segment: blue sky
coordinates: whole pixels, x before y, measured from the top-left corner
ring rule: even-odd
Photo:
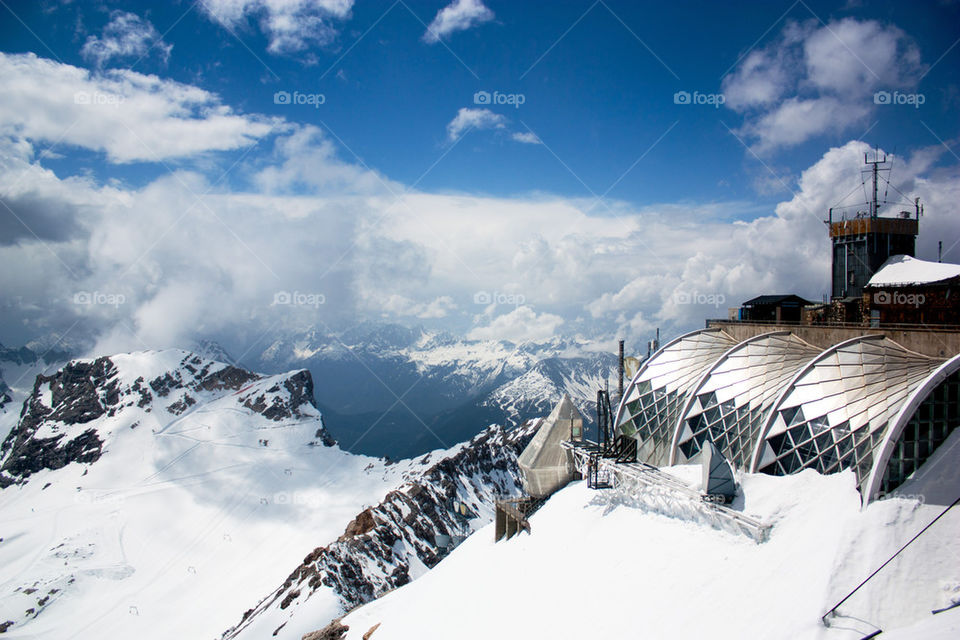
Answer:
[[[12,239],[0,245],[0,257],[39,278],[7,276],[2,342],[67,331],[111,345],[168,346],[196,332],[222,337],[276,324],[348,323],[361,316],[434,325],[475,336],[534,340],[555,333],[642,338],[657,326],[685,329],[769,288],[818,298],[826,288],[826,239],[815,218],[858,184],[863,145],[877,145],[896,157],[894,179],[903,192],[927,201],[929,222],[921,225],[921,255],[941,239],[952,261],[960,261],[957,226],[946,206],[957,190],[960,89],[960,3],[768,2],[735,6],[719,3],[556,2],[551,4],[468,0],[424,2],[209,0],[202,2],[3,2],[0,35],[6,93],[0,100],[6,181],[0,194]],[[278,321],[270,293],[289,290],[324,293],[325,308],[308,307]],[[123,296],[123,305],[76,305],[75,294],[97,291]],[[512,303],[480,307],[472,301],[476,292],[507,292]],[[212,296],[188,276],[193,270],[220,284]],[[724,302],[680,307],[676,301],[684,297]],[[261,273],[238,272],[237,262],[255,263]]]

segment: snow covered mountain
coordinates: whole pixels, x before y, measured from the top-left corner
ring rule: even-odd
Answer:
[[[494,424],[469,441],[445,452],[435,452],[418,461],[423,469],[406,472],[406,481],[379,504],[361,512],[347,526],[343,535],[329,545],[315,548],[278,588],[245,613],[239,624],[224,634],[224,639],[252,639],[276,636],[298,638],[316,628],[318,620],[330,621],[349,609],[372,600],[421,576],[447,556],[446,549],[437,547],[435,535],[467,535],[491,522],[496,496],[519,496],[521,487],[516,459],[541,423],[537,419],[509,432]],[[455,501],[467,506],[468,517],[460,521],[450,509]]]
[[[278,627],[300,610],[333,617],[423,573],[446,553],[434,545],[434,534],[452,531],[456,525],[445,504],[454,496],[470,506],[473,528],[489,521],[492,494],[518,491],[516,456],[530,437],[532,426],[508,432],[492,425],[469,443],[397,463],[344,452],[331,438],[313,401],[313,379],[307,370],[264,376],[179,349],[70,361],[58,370],[37,376],[14,424],[0,446],[0,631],[22,638],[144,637],[216,637],[243,619],[236,632],[258,638],[254,629]],[[277,585],[283,585],[246,616],[240,614]],[[291,626],[316,624],[316,616],[288,620]]]
[[[538,343],[513,344],[508,342],[467,340],[442,333],[385,324],[367,324],[337,334],[311,330],[273,342],[254,362],[256,370],[275,371],[297,368],[309,368],[317,384],[317,400],[333,435],[350,451],[374,455],[415,456],[439,447],[445,448],[475,435],[481,426],[493,423],[514,425],[543,414],[567,391],[590,420],[597,389],[614,380],[616,361],[614,354],[592,351],[590,343],[559,339]]]
[[[277,583],[319,541],[333,540],[352,517],[367,505],[377,503],[401,481],[407,466],[349,454],[334,446],[313,403],[312,379],[306,370],[266,377],[178,349],[72,361],[51,375],[38,375],[18,421],[0,446],[0,586],[0,623],[16,637],[215,637],[236,620],[241,604],[259,598],[266,584]]]

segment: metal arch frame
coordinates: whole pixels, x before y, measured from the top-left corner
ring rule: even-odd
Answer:
[[[867,491],[863,497],[863,505],[873,501],[879,491],[886,468],[892,455],[894,446],[905,428],[923,401],[951,375],[960,369],[960,355],[955,355],[937,368],[914,389],[903,404],[888,428],[883,440],[874,457],[874,463],[866,484]]]
[[[789,335],[793,332],[787,330],[776,330],[756,335],[738,343],[722,354],[713,364],[708,367],[696,382],[680,413],[671,438],[669,465],[675,465],[679,446],[679,439],[682,432],[682,427],[697,395],[706,382],[719,366],[729,359],[729,357],[742,348],[766,338],[778,335]]]
[[[649,365],[661,355],[669,348],[682,341],[690,337],[704,333],[723,333],[730,336],[720,328],[706,328],[692,331],[681,335],[668,342],[646,359],[631,380],[629,384],[625,387],[623,396],[620,400],[614,421],[614,434],[620,428],[622,414],[624,410],[627,398],[642,374],[647,370]]]
[[[757,439],[749,468],[750,472],[755,473],[759,471],[760,458],[769,433],[779,413],[779,409],[789,392],[793,390],[800,379],[815,368],[818,364],[834,353],[849,345],[868,340],[883,340],[887,337],[883,334],[867,334],[848,339],[838,343],[826,349],[801,368],[790,380],[779,393],[771,407],[770,413],[762,426]]]

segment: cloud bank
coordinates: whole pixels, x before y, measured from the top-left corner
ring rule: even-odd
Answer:
[[[757,153],[763,154],[797,145],[826,132],[845,132],[855,125],[868,125],[867,118],[878,106],[874,97],[876,92],[913,89],[919,81],[924,70],[917,45],[899,28],[874,21],[846,18],[825,24],[814,21],[788,23],[777,38],[768,45],[747,53],[733,71],[724,78],[722,88],[728,107],[744,116],[744,123],[738,134],[747,139]]]
[[[658,326],[667,334],[696,327],[758,293],[795,293],[814,300],[829,290],[829,243],[822,218],[858,182],[865,143],[853,141],[830,149],[801,174],[793,195],[751,222],[734,221],[752,202],[631,204],[610,201],[609,213],[598,217],[594,201],[543,194],[499,197],[416,191],[343,157],[319,128],[232,111],[216,95],[195,87],[128,71],[95,73],[29,55],[0,55],[0,78],[7,89],[0,97],[0,312],[1,340],[13,344],[44,335],[59,335],[100,352],[188,345],[198,338],[216,338],[240,355],[276,333],[313,326],[338,328],[366,319],[432,324],[479,339],[540,340],[559,334],[622,337],[641,345]],[[920,257],[933,257],[937,239],[945,240],[945,260],[958,260],[953,212],[960,195],[957,167],[939,167],[944,147],[930,147],[896,159],[895,185],[909,197],[922,196],[928,214],[921,220]],[[177,160],[176,169],[136,186],[86,175],[60,176],[47,166],[46,146],[58,142],[101,156],[107,164]],[[473,125],[496,129],[503,122],[479,108],[458,112],[457,136]],[[101,91],[125,97],[117,107],[74,102],[77,91]],[[262,144],[264,152],[235,162],[216,153],[250,144]],[[780,106],[789,99],[773,90],[755,89],[744,94]]]

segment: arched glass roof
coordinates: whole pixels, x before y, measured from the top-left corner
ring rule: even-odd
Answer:
[[[847,340],[822,351],[786,331],[769,332],[739,343],[718,328],[692,332],[673,340],[649,358],[631,381],[618,408],[616,423],[620,433],[638,440],[638,459],[656,465],[676,464],[696,457],[708,439],[732,462],[743,469],[781,475],[812,467],[824,474],[851,468],[866,503],[896,488],[915,472],[960,424],[960,355],[946,361],[909,351],[883,335],[866,335]]]
[[[699,453],[705,441],[710,440],[732,463],[741,468],[749,467],[760,430],[779,392],[798,370],[819,354],[821,350],[796,337],[788,331],[778,331],[757,336],[740,343],[728,351],[705,372],[689,397],[676,428],[669,463],[685,462]]]
[[[941,365],[916,388],[901,406],[875,456],[876,461],[865,487],[865,501],[882,496],[900,485],[923,464],[960,424],[960,354]]]
[[[810,467],[827,473],[852,468],[857,476],[858,486],[862,488],[874,466],[874,453],[883,441],[891,422],[909,396],[943,361],[909,351],[882,335],[867,335],[848,340],[829,348],[803,368],[782,391],[764,425],[760,443],[755,450],[752,470],[782,475]]]
[[[718,329],[704,329],[685,334],[665,345],[644,363],[625,390],[616,420],[617,427],[623,435],[635,437],[638,441],[638,458],[655,465],[666,465],[669,461],[669,451],[678,417],[693,386],[707,368],[736,343],[732,337]]]

